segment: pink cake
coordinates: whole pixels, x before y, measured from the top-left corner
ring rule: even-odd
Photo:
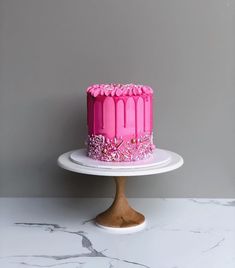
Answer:
[[[120,84],[101,84],[90,86],[87,90],[87,114],[88,136],[88,156],[94,159],[105,161],[113,161],[117,162],[142,160],[150,156],[154,147],[152,139],[153,117],[152,108],[153,90],[148,86],[129,84],[124,85]]]

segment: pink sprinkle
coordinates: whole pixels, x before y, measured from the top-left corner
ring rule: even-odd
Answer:
[[[153,149],[155,148],[152,142],[152,135],[147,134],[138,138],[139,142],[137,143],[132,143],[131,140],[124,140],[120,138],[118,140],[117,138],[113,139],[108,139],[101,135],[94,135],[88,136],[88,140],[87,144],[88,148],[88,156],[94,159],[111,162],[111,161],[118,162],[123,162],[136,161],[148,158],[152,153]]]
[[[126,84],[95,84],[95,85],[88,87],[87,92],[88,93],[95,97],[100,96],[98,95],[113,96],[125,96],[130,95],[128,96],[136,95],[140,95],[145,94],[149,95],[153,93],[153,91],[151,87],[143,85]]]

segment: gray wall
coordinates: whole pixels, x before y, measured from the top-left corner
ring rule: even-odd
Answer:
[[[158,147],[170,149],[181,154],[185,160],[184,167],[171,173],[154,176],[132,178],[128,179],[128,196],[151,197],[235,197],[235,77],[235,2],[231,0],[127,0],[112,1],[108,0],[63,0],[0,0],[0,7],[0,147],[1,179],[0,196],[112,196],[114,187],[111,178],[94,177],[76,174],[59,169],[56,164],[57,157],[63,152],[83,146],[86,135],[86,123],[85,88],[93,83],[105,82],[140,83],[148,84],[156,89],[155,100],[155,142]]]

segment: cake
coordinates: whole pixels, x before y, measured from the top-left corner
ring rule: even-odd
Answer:
[[[126,162],[142,160],[148,158],[152,153],[154,148],[153,141],[153,113],[152,109],[153,95],[153,91],[149,86],[129,84],[98,84],[90,86],[87,90],[87,123],[88,129],[87,152],[88,156],[97,160],[112,162]]]

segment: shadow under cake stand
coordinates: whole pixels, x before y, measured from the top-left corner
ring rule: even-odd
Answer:
[[[157,148],[153,151],[153,155],[149,159],[132,162],[107,162],[95,160],[88,157],[86,149],[79,149],[62,154],[58,159],[58,164],[61,168],[78,173],[103,176],[110,176],[114,177],[116,188],[116,192],[114,200],[111,206],[104,212],[96,216],[95,221],[98,226],[110,232],[127,233],[135,232],[141,230],[145,227],[146,223],[144,215],[133,209],[129,204],[125,194],[125,177],[130,176],[137,176],[157,174],[171,171],[183,166],[183,158],[179,155],[173,152]]]

